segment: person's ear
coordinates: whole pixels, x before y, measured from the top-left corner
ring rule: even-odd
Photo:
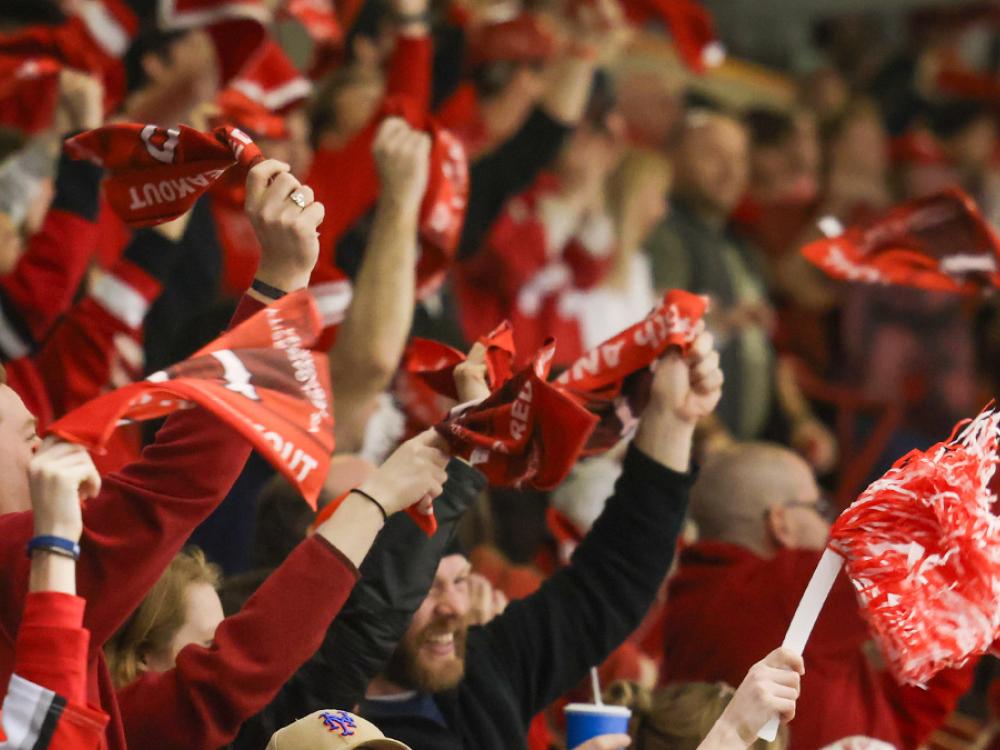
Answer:
[[[140,675],[151,670],[148,662],[148,653],[144,653],[139,656],[137,666],[137,671]]]
[[[766,516],[766,525],[771,542],[778,548],[793,548],[795,541],[789,514],[786,508],[780,505],[773,505],[768,510]]]

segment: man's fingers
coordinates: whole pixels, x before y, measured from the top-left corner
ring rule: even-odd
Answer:
[[[700,380],[719,368],[720,358],[718,351],[712,349],[698,362],[692,367],[692,376],[693,380]]]
[[[306,184],[302,183],[292,191],[292,194],[296,193],[300,194],[303,198],[304,205],[307,207],[313,203],[315,199],[313,190]]]
[[[269,205],[279,205],[283,209],[286,202],[294,206],[288,199],[295,192],[301,189],[302,186],[299,180],[289,172],[283,172],[278,174],[268,188],[264,197],[264,203],[262,207]]]
[[[631,738],[625,734],[610,734],[595,737],[582,744],[572,750],[617,750],[631,745]]]
[[[404,132],[408,127],[407,121],[399,117],[389,117],[384,120],[378,128],[373,145],[374,150],[380,150],[385,149],[387,144],[397,138],[400,133]]]
[[[259,163],[250,170],[247,176],[245,206],[247,211],[254,211],[260,206],[266,191],[272,180],[280,174],[290,171],[290,165],[277,160],[269,159]]]
[[[697,363],[704,359],[714,348],[714,338],[711,333],[705,331],[698,335],[694,340],[689,351],[688,358],[692,363]]]
[[[781,647],[771,652],[765,659],[766,666],[782,669],[789,669],[801,675],[805,673],[805,669],[804,660],[802,656],[787,648]]]
[[[466,362],[471,363],[485,363],[486,349],[482,342],[477,341],[470,349],[467,356]]]

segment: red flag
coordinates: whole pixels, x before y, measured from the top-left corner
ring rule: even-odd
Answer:
[[[263,158],[254,142],[241,131],[230,127],[219,128],[211,133],[203,133],[183,125],[168,129],[151,125],[117,124],[102,127],[71,138],[64,144],[68,154],[79,159],[86,158],[106,168],[109,173],[104,183],[106,196],[115,213],[129,226],[149,226],[169,221],[188,211],[205,191],[233,166],[244,173]]]
[[[644,319],[586,353],[556,379],[555,385],[600,419],[584,450],[584,456],[604,452],[632,434],[648,402],[655,364],[669,347],[678,347],[685,353],[702,328],[701,321],[707,306],[707,298],[680,290],[674,290],[666,293],[661,303]]]
[[[324,326],[343,311],[330,311],[324,316],[308,289],[284,297],[179,364],[91,401],[52,424],[48,431],[95,451],[102,450],[121,420],[140,421],[162,417],[180,409],[201,406],[239,432],[300,491],[314,509],[323,484],[334,447],[334,425],[327,356],[312,350]]]
[[[312,84],[298,72],[281,47],[272,39],[268,39],[231,83],[231,87],[271,112],[286,113],[303,103],[312,92]]]
[[[310,78],[315,80],[321,77],[342,61],[343,53],[343,29],[337,16],[332,0],[286,0],[278,12],[278,19],[283,20],[294,20],[306,31],[313,43],[313,51],[308,69]]]
[[[226,83],[236,77],[265,39],[266,30],[272,19],[270,10],[264,0],[159,0],[159,26],[168,32],[204,27],[211,36],[219,59],[221,82]]]
[[[482,471],[493,486],[518,486],[526,484],[539,489],[552,489],[564,479],[575,463],[597,423],[597,419],[562,390],[546,382],[555,344],[551,342],[536,355],[531,365],[515,375],[488,398],[477,404],[458,408],[436,428],[448,442],[454,455],[461,456]]]
[[[0,56],[0,125],[20,130],[29,134],[34,134],[49,127],[52,123],[59,96],[59,74],[62,66],[57,60],[47,57],[37,57],[21,58]]]
[[[956,187],[896,206],[871,222],[850,227],[842,233],[835,221],[825,220],[827,233],[835,236],[809,243],[802,250],[803,255],[833,278],[870,283],[893,284],[928,290],[972,294],[989,287],[1000,287],[1000,239],[980,214],[971,198]]]
[[[1000,634],[1000,521],[990,510],[997,497],[990,487],[999,460],[1000,413],[990,406],[973,421],[958,425],[957,436],[923,451],[915,450],[899,460],[882,478],[871,484],[833,526],[830,545],[843,559],[866,617],[896,678],[908,684],[923,685],[941,669],[962,666],[971,656],[987,652]]]

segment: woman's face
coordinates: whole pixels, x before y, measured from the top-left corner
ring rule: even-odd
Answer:
[[[165,672],[175,667],[178,653],[188,645],[195,644],[208,648],[212,645],[216,629],[224,618],[221,601],[215,589],[207,583],[195,583],[188,586],[186,593],[186,618],[184,624],[178,631],[168,647],[159,652],[148,655],[145,660],[145,666],[148,671]]]

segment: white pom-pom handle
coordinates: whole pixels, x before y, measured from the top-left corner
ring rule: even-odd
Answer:
[[[827,547],[819,562],[796,610],[783,642],[783,647],[801,655],[834,582],[844,563],[843,558]],[[771,743],[775,740],[779,726],[779,719],[775,715],[758,732],[757,737]]]

